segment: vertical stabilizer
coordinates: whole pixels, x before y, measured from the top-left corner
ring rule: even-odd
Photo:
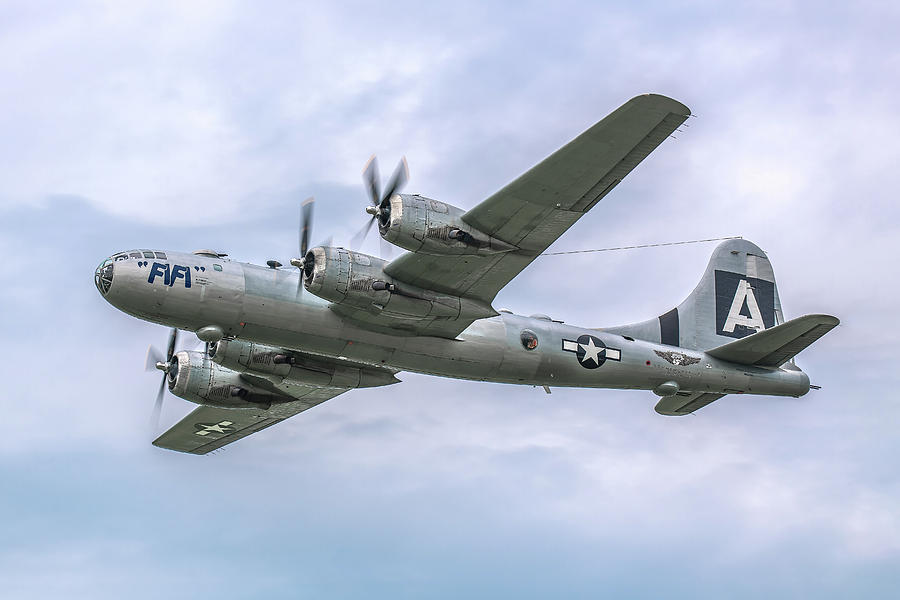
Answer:
[[[784,321],[773,269],[766,254],[756,245],[746,240],[736,239],[723,242],[715,249],[703,277],[688,298],[677,307],[658,317],[641,323],[603,329],[610,332],[659,343],[705,351],[771,328]]]

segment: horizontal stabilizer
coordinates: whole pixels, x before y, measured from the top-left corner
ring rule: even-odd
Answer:
[[[655,411],[660,414],[668,416],[680,416],[689,414],[723,397],[726,394],[705,393],[702,392],[698,393],[681,393],[661,398],[655,407]]]
[[[832,316],[815,314],[803,316],[707,351],[707,354],[718,359],[738,364],[768,367],[778,367],[788,361],[839,324],[839,319]]]

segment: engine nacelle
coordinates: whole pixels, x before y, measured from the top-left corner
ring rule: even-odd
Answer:
[[[472,227],[463,220],[464,211],[458,208],[439,201],[416,195],[396,194],[381,203],[376,212],[380,234],[385,240],[411,251],[439,255],[474,254],[491,254],[516,250],[516,247],[483,233]]]
[[[345,388],[374,387],[400,382],[392,373],[384,369],[359,367],[340,364],[330,361],[318,360],[266,345],[232,339],[220,341],[210,348],[211,357],[214,363],[231,370],[255,372],[277,383],[286,382],[295,384]]]
[[[257,388],[242,380],[239,373],[211,361],[204,353],[180,351],[174,355],[174,360],[167,377],[169,390],[176,396],[198,404],[226,408],[258,408],[267,409],[274,403],[283,402],[285,398]]]
[[[489,305],[480,301],[439,293],[398,282],[384,273],[386,261],[372,256],[335,247],[315,247],[307,253],[304,263],[304,285],[309,292],[335,303],[401,318],[439,317],[452,319],[461,318],[479,319],[498,315]]]

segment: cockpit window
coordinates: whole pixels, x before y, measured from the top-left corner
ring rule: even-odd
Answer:
[[[142,254],[139,252],[131,252],[130,251],[129,256],[133,258],[140,259],[142,258]]]
[[[161,252],[155,252],[155,258],[163,260],[166,260],[167,258],[165,253]]]
[[[114,260],[117,261],[127,260],[128,259],[128,255],[124,253],[116,255],[115,254]]]
[[[146,258],[151,259],[155,258],[154,253],[150,251],[143,251],[143,257]]]

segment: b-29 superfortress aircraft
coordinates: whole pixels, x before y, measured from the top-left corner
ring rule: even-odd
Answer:
[[[655,410],[662,415],[687,415],[730,393],[801,397],[810,390],[810,378],[793,363],[794,356],[840,323],[836,317],[815,314],[785,321],[771,264],[760,247],[739,238],[720,243],[698,286],[680,306],[646,322],[604,329],[573,326],[538,315],[525,317],[491,307],[497,293],[611,190],[691,115],[687,107],[671,98],[652,94],[635,97],[501,190],[468,211],[422,196],[399,193],[408,178],[403,161],[382,193],[374,159],[363,174],[372,204],[366,209],[384,239],[409,251],[390,262],[345,248],[325,246],[308,248],[312,203],[303,205],[299,253],[288,268],[272,260],[265,266],[236,262],[214,251],[181,252],[138,250],[114,254],[97,268],[94,281],[103,297],[116,308],[139,318],[172,327],[167,354],[148,352],[148,365],[163,371],[156,411],[167,386],[173,394],[200,406],[152,442],[158,447],[196,454],[208,453],[353,389],[398,384],[397,372],[409,371],[462,379],[535,386],[650,390],[660,397]],[[193,331],[206,345],[206,351],[175,351],[177,330]]]

